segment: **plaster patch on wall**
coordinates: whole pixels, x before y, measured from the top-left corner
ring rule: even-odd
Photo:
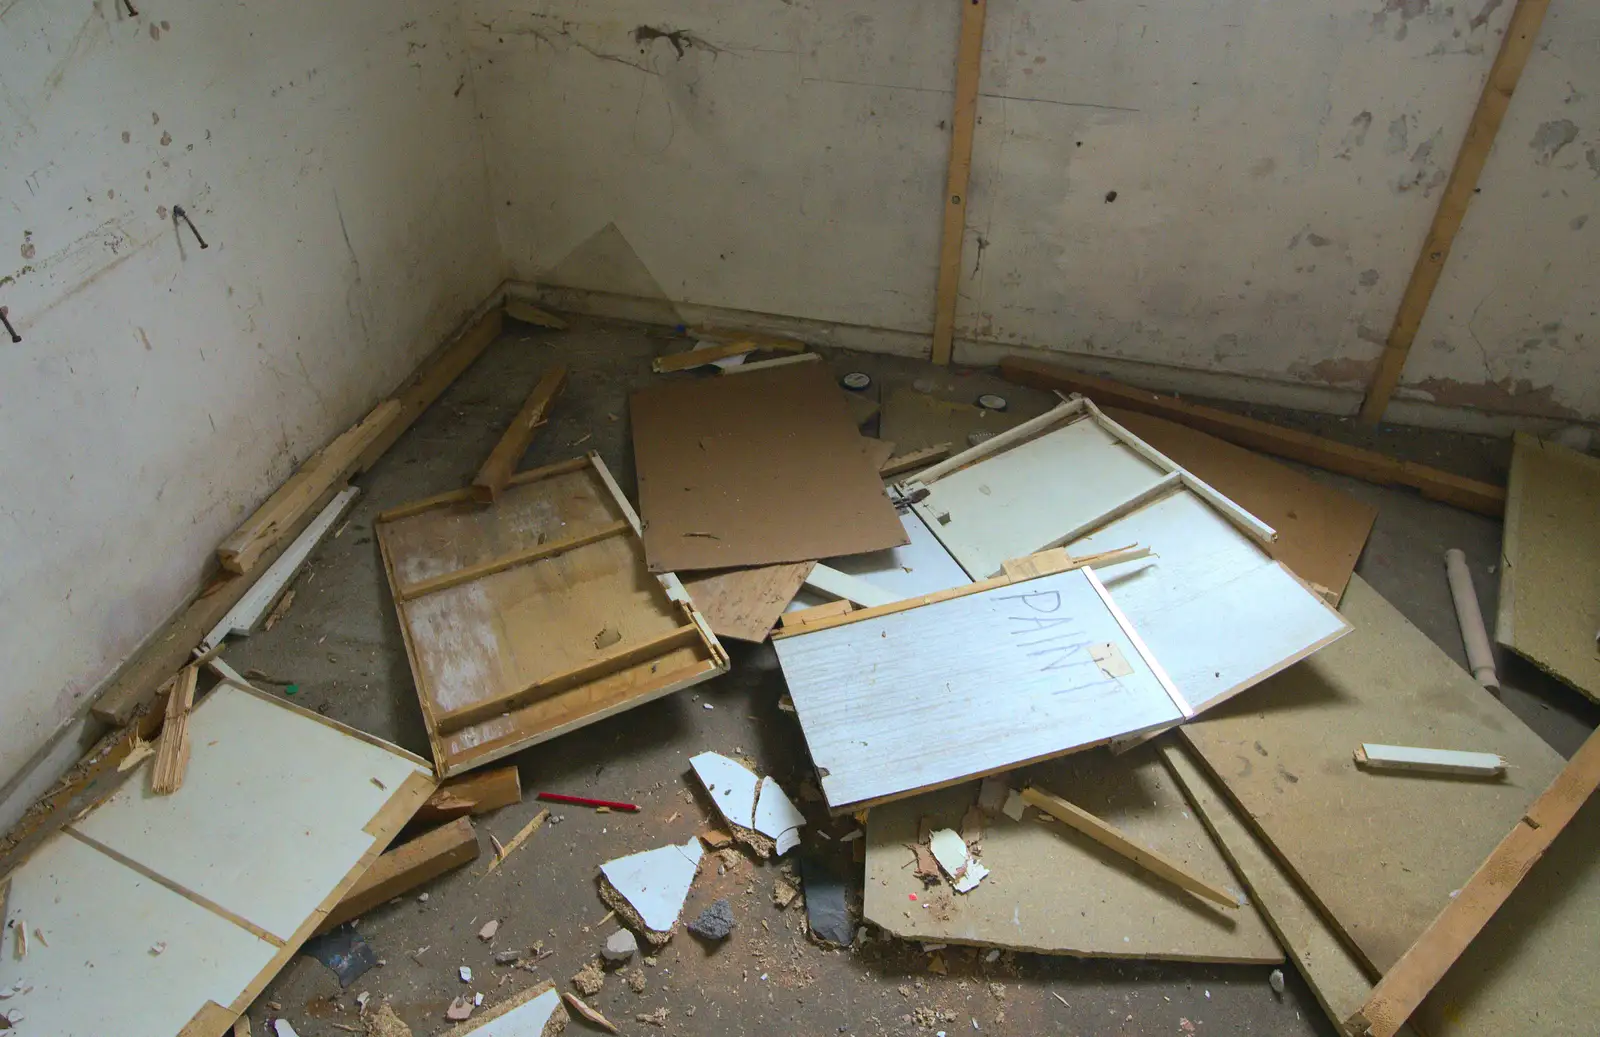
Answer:
[[[1553,386],[1535,387],[1529,379],[1517,379],[1507,376],[1496,381],[1480,383],[1468,383],[1446,378],[1432,377],[1405,385],[1406,389],[1423,393],[1431,400],[1439,404],[1530,416],[1581,419],[1583,415],[1555,401]]]
[[[1543,122],[1537,128],[1528,145],[1537,155],[1536,162],[1541,165],[1549,165],[1561,150],[1576,139],[1579,131],[1577,125],[1568,118]]]
[[[1297,362],[1291,366],[1291,374],[1303,381],[1337,387],[1366,387],[1370,382],[1378,366],[1376,358],[1334,357],[1311,364]]]

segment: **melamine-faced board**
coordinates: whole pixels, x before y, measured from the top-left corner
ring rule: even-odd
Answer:
[[[919,511],[938,525],[938,537],[975,580],[999,574],[1005,561],[1025,556],[1057,544],[1060,537],[1155,486],[1167,474],[1123,444],[1088,416],[1057,430],[1002,451],[928,484],[929,495],[919,504]]]
[[[899,516],[908,538],[907,545],[886,550],[830,559],[825,564],[839,571],[861,578],[892,595],[893,600],[901,600],[968,584],[972,581],[915,511],[907,508]],[[785,611],[791,611],[823,604],[832,598],[809,589],[801,589]]]
[[[1184,715],[1096,591],[1088,571],[1071,571],[782,639],[775,645],[827,802],[834,811],[898,798],[1172,723]]]
[[[1202,902],[1070,828],[1030,811],[1018,822],[1001,814],[985,819],[980,858],[990,873],[974,891],[956,895],[946,882],[928,889],[908,865],[920,826],[957,829],[979,793],[974,782],[874,808],[868,817],[863,917],[902,939],[993,946],[1044,953],[1094,957],[1274,964],[1284,957],[1265,923],[1249,903],[1231,910]],[[1119,755],[1096,749],[1036,765],[1009,777],[1014,786],[1034,784],[1062,796],[1212,883],[1237,892],[1241,887],[1151,747],[1146,744]]]

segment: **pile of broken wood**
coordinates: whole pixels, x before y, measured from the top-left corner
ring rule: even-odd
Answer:
[[[1586,1031],[1589,1007],[1569,994],[1586,982],[1600,887],[1593,860],[1600,815],[1585,806],[1600,776],[1600,742],[1565,761],[1498,701],[1488,640],[1463,560],[1449,564],[1474,673],[1465,672],[1353,571],[1377,511],[1257,451],[1392,485],[1507,520],[1496,640],[1599,697],[1594,582],[1559,577],[1596,569],[1600,464],[1554,445],[1519,437],[1509,490],[1018,357],[1001,365],[1007,379],[1060,393],[1042,414],[950,403],[909,389],[880,400],[867,377],[842,380],[796,342],[736,336],[656,360],[663,379],[630,399],[638,510],[596,453],[521,472],[517,466],[564,384],[563,370],[547,372],[469,486],[382,512],[375,526],[431,749],[429,762],[259,690],[219,657],[225,638],[262,622],[320,539],[331,534],[358,491],[350,486],[500,330],[498,308],[441,351],[404,389],[313,458],[218,550],[223,575],[120,673],[95,710],[115,731],[0,844],[16,950],[0,963],[0,981],[50,1033],[112,1032],[84,978],[43,959],[96,960],[96,984],[160,991],[138,1033],[222,1034],[303,943],[480,854],[469,816],[522,798],[510,754],[730,670],[722,639],[772,644],[827,812],[860,820],[861,919],[894,938],[1082,956],[1271,964],[1292,961],[1331,1018],[1349,1033],[1476,1035],[1537,1015],[1553,1033]],[[718,816],[711,842],[777,858],[806,843],[806,816],[757,762],[706,751],[690,762]],[[703,860],[700,838],[597,863],[602,896],[631,931],[654,945],[669,939]],[[533,1034],[564,1009],[548,983],[464,1022],[461,1033],[513,1016]],[[315,741],[326,770],[304,781],[274,768],[274,743]],[[860,937],[855,920],[810,916],[818,939],[848,945]],[[493,855],[495,869],[547,820],[542,812]],[[554,327],[560,320],[516,302],[512,315]],[[200,832],[214,854],[183,853]],[[1587,536],[1586,560],[1559,554]],[[124,924],[84,926],[106,911]],[[218,682],[197,699],[203,668]]]

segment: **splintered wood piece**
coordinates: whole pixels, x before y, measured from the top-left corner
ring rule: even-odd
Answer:
[[[470,815],[480,814],[519,802],[522,797],[519,769],[514,764],[474,772],[446,781],[429,799],[412,819],[412,823],[442,822]]]
[[[162,731],[153,769],[152,791],[159,795],[171,795],[182,786],[190,752],[188,721],[197,684],[199,663],[186,666],[178,676],[168,697]]]
[[[604,1015],[570,992],[563,992],[562,997],[569,1006],[587,1021],[613,1034],[621,1032]]]
[[[530,836],[542,826],[549,817],[548,809],[542,809],[507,843],[502,847],[497,845],[497,853],[485,872],[485,876],[494,873],[505,859],[518,849]]]
[[[507,298],[504,308],[505,314],[519,321],[552,330],[566,330],[569,326],[567,321],[543,309],[525,301],[513,298]]]
[[[463,817],[426,833],[381,855],[324,919],[317,931],[327,931],[478,857],[479,845],[471,822]]]
[[[1393,1037],[1469,946],[1600,785],[1600,732],[1588,739],[1456,895],[1416,941],[1384,975],[1365,1004],[1346,1021],[1346,1032],[1381,1037]]]
[[[226,570],[236,573],[250,572],[264,553],[295,525],[326,491],[349,476],[361,455],[400,416],[401,404],[393,399],[383,401],[358,423],[313,455],[232,534],[218,548],[218,558]]]
[[[472,498],[480,504],[490,504],[505,487],[529,446],[537,429],[545,423],[555,397],[564,385],[567,375],[566,367],[557,366],[543,375],[482,466],[470,486]]]
[[[1026,788],[1019,793],[1025,802],[1061,821],[1116,853],[1134,862],[1148,871],[1204,899],[1228,908],[1239,908],[1238,898],[1233,894],[1191,873],[1180,864],[1151,849],[1138,845],[1113,826],[1057,796],[1039,788]]]

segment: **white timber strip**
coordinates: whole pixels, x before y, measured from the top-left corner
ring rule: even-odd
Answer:
[[[636,537],[642,537],[642,522],[602,460],[596,452],[591,451],[587,456],[590,464],[606,488],[627,522],[631,525]],[[658,582],[671,601],[680,605],[693,606],[690,597],[675,573],[655,574]],[[710,643],[717,645],[717,652],[721,651],[720,645],[713,638]],[[694,621],[699,622],[697,612]]]
[[[804,581],[804,586],[834,598],[846,600],[862,607],[871,607],[888,604],[898,599],[891,593],[880,588],[865,580],[818,563]]]
[[[1084,567],[1083,571],[1089,583],[1141,658],[1146,664],[1169,698],[1185,718],[1192,718],[1195,712],[1185,697],[1178,689],[1159,661],[1151,651],[1109,593],[1102,582],[1090,567]]]
[[[912,482],[928,485],[949,474],[993,454],[1009,448],[1014,444],[1038,435],[1057,425],[1064,424],[1082,415],[1086,401],[1074,400],[1062,404],[1040,416],[997,435],[920,473]]]
[[[362,492],[352,485],[339,492],[313,521],[260,577],[233,608],[211,630],[196,649],[197,656],[211,651],[231,635],[248,636],[306,561],[311,553]]]
[[[1356,763],[1370,770],[1385,770],[1478,776],[1496,776],[1504,773],[1507,765],[1506,760],[1498,754],[1482,752],[1450,750],[1371,743],[1364,743],[1354,752]]]
[[[1105,415],[1090,400],[1084,399],[1085,403],[1093,419],[1110,434],[1151,463],[1167,471],[1179,473],[1186,488],[1200,497],[1230,520],[1243,532],[1265,548],[1270,548],[1277,538],[1276,531],[1206,483],[1159,452],[1121,425]]]

